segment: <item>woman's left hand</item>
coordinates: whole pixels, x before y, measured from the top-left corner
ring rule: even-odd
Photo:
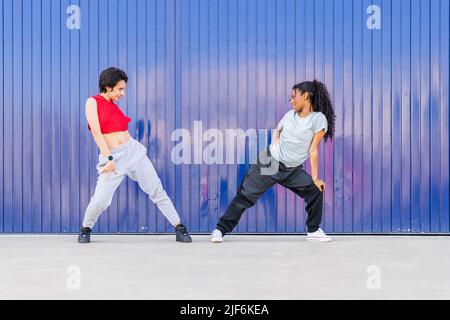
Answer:
[[[326,187],[326,185],[324,181],[320,179],[315,179],[317,180],[313,180],[314,183],[321,192],[325,191]]]
[[[100,175],[104,173],[109,173],[113,172],[116,173],[116,166],[114,160],[110,161],[108,161],[106,165],[99,169],[98,171]]]

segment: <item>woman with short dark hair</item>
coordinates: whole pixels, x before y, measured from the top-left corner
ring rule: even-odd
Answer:
[[[100,151],[97,164],[98,176],[95,191],[86,210],[81,230],[78,239],[78,243],[89,243],[92,228],[101,214],[111,203],[115,191],[126,176],[138,182],[139,186],[158,207],[163,214],[175,228],[176,234],[176,241],[183,242],[192,242],[186,227],[181,223],[180,218],[170,199],[163,188],[160,180],[150,160],[147,156],[147,150],[145,146],[132,138],[128,130],[128,123],[132,120],[125,115],[114,102],[124,96],[128,78],[125,72],[117,68],[111,67],[101,72],[99,79],[100,94],[88,98],[86,102],[86,117],[89,129]]]

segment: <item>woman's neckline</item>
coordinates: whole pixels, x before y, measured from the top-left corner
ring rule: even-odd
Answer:
[[[305,119],[311,116],[314,112],[313,110],[312,112],[310,112],[307,116],[303,116],[305,117],[299,116],[301,115],[297,113],[298,118],[301,119]]]
[[[99,94],[97,95],[99,96],[109,103],[113,103],[113,101],[111,100],[106,99],[103,95]]]

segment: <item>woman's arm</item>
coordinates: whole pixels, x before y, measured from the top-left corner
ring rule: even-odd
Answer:
[[[280,130],[277,128],[273,130],[272,141],[272,143],[278,143],[280,138]]]
[[[98,118],[97,108],[97,104],[95,98],[89,98],[86,102],[86,118],[89,125],[94,139],[102,155],[106,158],[110,155],[110,150],[102,134]]]
[[[319,190],[324,191],[326,186],[324,182],[318,178],[318,163],[319,159],[318,154],[318,148],[322,139],[325,135],[325,131],[321,130],[314,135],[310,148],[309,152],[310,156],[311,171],[311,175],[314,182],[319,189]],[[323,185],[323,189],[321,188]]]

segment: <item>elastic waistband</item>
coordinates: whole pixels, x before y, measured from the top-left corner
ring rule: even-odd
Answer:
[[[283,169],[294,169],[298,168],[303,169],[303,164],[301,164],[297,166],[292,167],[288,166],[285,164],[281,162],[279,162],[280,168]]]
[[[131,136],[130,139],[126,142],[122,144],[117,147],[111,149],[110,151],[113,152],[118,152],[125,149],[130,145],[133,143],[134,143],[135,139],[134,140]]]

